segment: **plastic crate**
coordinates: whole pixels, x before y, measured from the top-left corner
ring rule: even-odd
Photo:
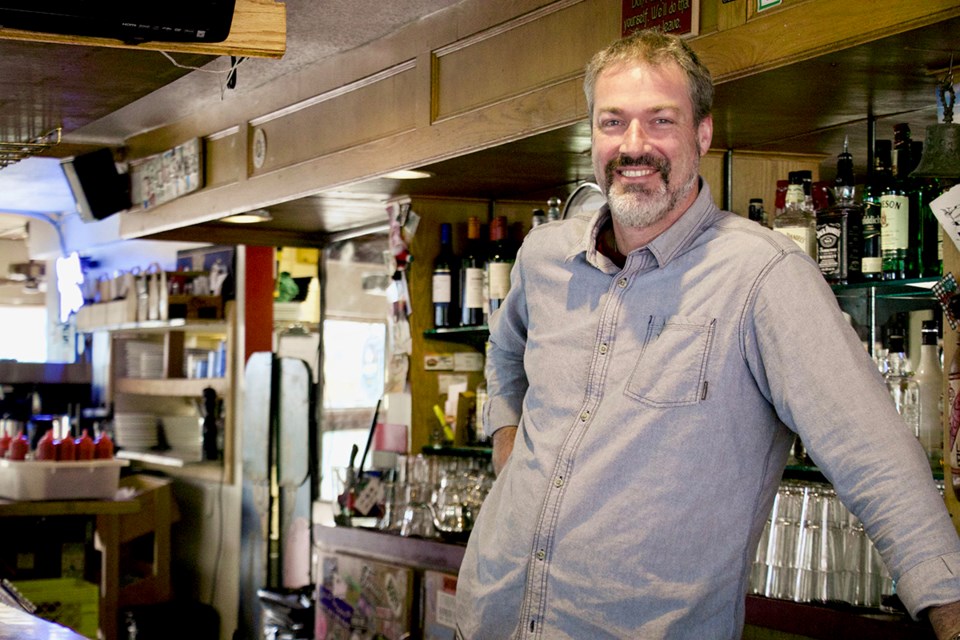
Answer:
[[[118,489],[120,468],[129,464],[128,460],[110,459],[101,459],[85,461],[41,461],[33,460],[17,461],[0,459],[0,497],[22,501],[43,500],[96,499],[113,499]]]
[[[81,635],[93,639],[97,638],[99,622],[99,590],[97,585],[76,578],[59,578],[57,579],[27,580],[14,582],[14,586],[30,601],[37,607],[34,615],[70,628]]]

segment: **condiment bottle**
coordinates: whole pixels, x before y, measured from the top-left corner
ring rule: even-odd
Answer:
[[[57,460],[64,461],[74,461],[76,458],[76,445],[73,438],[68,432],[67,435],[63,437],[56,443],[57,447]]]
[[[21,430],[11,442],[8,454],[9,459],[14,460],[25,460],[30,448],[29,441],[26,435]]]
[[[95,444],[95,458],[100,459],[112,459],[114,456],[114,445],[111,439],[107,433],[101,433],[97,438]]]
[[[89,435],[88,430],[84,429],[81,437],[80,437],[75,440],[76,448],[76,460],[93,460],[96,456],[96,446],[93,439]]]
[[[38,442],[35,453],[35,459],[40,460],[54,461],[57,459],[56,450],[56,446],[54,442],[54,438],[53,429],[48,429]]]
[[[0,458],[6,457],[7,452],[9,448],[12,439],[7,430],[6,424],[2,428],[2,433],[0,433]]]

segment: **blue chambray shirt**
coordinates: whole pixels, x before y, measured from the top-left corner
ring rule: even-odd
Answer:
[[[597,235],[609,213],[605,207],[595,214],[536,227],[525,239],[512,272],[512,289],[491,321],[484,428],[489,435],[503,425],[519,425],[514,450],[482,508],[467,547],[458,580],[457,613],[459,632],[468,639],[741,638],[750,565],[777,490],[794,430],[850,510],[862,520],[898,584],[898,594],[911,612],[960,598],[960,544],[919,444],[898,416],[880,375],[815,265],[789,238],[716,207],[703,180],[699,197],[682,218],[644,248],[631,252],[622,270],[596,250]]]

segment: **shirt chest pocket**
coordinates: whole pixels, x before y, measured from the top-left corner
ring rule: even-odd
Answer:
[[[696,404],[705,397],[706,372],[716,324],[716,319],[673,316],[668,318],[652,316],[649,321],[645,343],[637,363],[627,383],[626,394],[648,405],[658,407],[674,407]]]

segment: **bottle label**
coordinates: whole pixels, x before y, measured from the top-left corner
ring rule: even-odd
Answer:
[[[907,250],[909,242],[909,201],[907,196],[895,195],[883,195],[880,200],[881,206],[881,251]]]
[[[452,278],[449,272],[434,273],[432,279],[432,299],[433,303],[450,303],[452,300]]]
[[[483,307],[484,297],[484,269],[480,268],[467,268],[464,272],[464,287],[463,298],[465,307],[470,308],[478,309]]]
[[[776,229],[789,237],[815,261],[817,257],[817,246],[816,229],[805,226],[795,226],[797,227],[784,226]]]
[[[843,277],[845,270],[842,263],[843,257],[841,253],[842,230],[842,224],[839,221],[817,224],[817,241],[818,245],[817,258],[821,272],[827,277]]]
[[[489,270],[488,278],[489,294],[489,298],[495,300],[501,300],[505,298],[510,288],[510,273],[513,265],[509,262],[488,262],[487,266]]]

